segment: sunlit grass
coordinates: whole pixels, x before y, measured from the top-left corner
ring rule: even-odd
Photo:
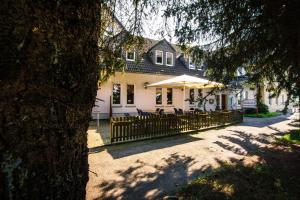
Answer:
[[[262,118],[266,118],[278,116],[281,114],[277,112],[267,112],[269,113],[265,113],[251,114],[244,114],[245,117]]]

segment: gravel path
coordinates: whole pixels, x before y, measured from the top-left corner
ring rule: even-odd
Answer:
[[[89,181],[87,187],[87,200],[96,199],[157,199],[165,195],[172,195],[175,191],[195,178],[221,165],[226,162],[251,162],[260,160],[257,155],[260,146],[266,145],[282,132],[294,128],[288,125],[290,121],[286,116],[278,116],[278,117],[263,119],[249,118],[245,118],[244,123],[217,130],[211,130],[194,134],[132,143],[107,147],[90,148],[89,161],[90,168],[89,175]]]

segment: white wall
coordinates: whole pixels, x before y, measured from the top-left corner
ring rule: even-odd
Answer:
[[[153,111],[157,108],[162,108],[166,112],[174,112],[174,108],[183,108],[183,100],[184,98],[182,89],[173,89],[173,105],[167,105],[167,89],[163,87],[162,105],[156,105],[155,92],[156,88],[149,87],[145,90],[144,85],[147,81],[149,84],[168,79],[175,76],[161,75],[147,74],[129,73],[125,73],[117,72],[114,77],[113,75],[108,81],[101,85],[100,89],[97,92],[97,98],[104,100],[104,102],[100,101],[96,101],[96,105],[93,109],[92,113],[100,112],[100,119],[109,118],[110,108],[110,96],[112,96],[112,88],[114,83],[121,84],[121,105],[112,105],[112,110],[113,116],[124,116],[124,113],[137,114],[136,107],[145,111]],[[134,84],[135,86],[134,98],[135,104],[133,105],[126,105],[127,90],[127,84]],[[214,110],[216,106],[215,96],[212,96],[207,99],[214,99],[214,104],[210,104],[207,101],[206,108],[208,110]],[[196,108],[196,105],[189,105],[189,102],[185,102],[185,109],[187,110],[192,107]],[[185,98],[189,98],[189,90],[187,87]],[[195,88],[195,100],[198,94],[198,90]],[[206,93],[209,89],[202,90],[204,96]],[[97,118],[94,114],[92,118]]]

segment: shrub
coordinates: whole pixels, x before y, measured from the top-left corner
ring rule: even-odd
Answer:
[[[258,112],[261,113],[268,113],[269,111],[268,106],[265,104],[259,102],[257,105],[258,109]]]
[[[245,109],[244,113],[247,114],[256,114],[257,111],[256,108],[245,108]]]

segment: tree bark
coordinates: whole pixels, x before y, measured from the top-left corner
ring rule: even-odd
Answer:
[[[6,0],[1,2],[1,26],[0,37],[1,51],[0,60],[1,64],[0,97],[0,159],[1,163],[0,180],[0,199],[85,199],[85,188],[88,178],[87,147],[87,140],[86,133],[92,107],[93,107],[96,95],[98,75],[98,48],[97,44],[99,29],[98,23],[100,19],[100,1],[83,1],[79,0],[71,1],[62,0],[52,1],[43,1],[18,0],[13,2]]]

